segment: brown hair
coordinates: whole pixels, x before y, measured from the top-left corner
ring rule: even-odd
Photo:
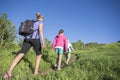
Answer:
[[[59,30],[59,34],[64,33],[64,30],[60,29],[62,30]]]

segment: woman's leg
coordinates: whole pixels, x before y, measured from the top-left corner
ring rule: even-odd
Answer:
[[[38,73],[39,65],[41,60],[42,54],[38,55],[37,54],[35,65],[34,75],[37,75]]]
[[[40,51],[42,51],[40,39],[34,39],[30,40],[30,41],[32,45],[34,50],[35,50],[36,54],[35,66],[34,71],[34,75],[37,75],[38,73],[40,63],[42,55],[42,52]]]
[[[19,53],[15,58],[12,63],[12,64],[9,69],[7,73],[11,76],[12,73],[15,67],[18,63],[25,55],[26,54]]]
[[[23,45],[20,52],[15,58],[12,63],[8,71],[3,77],[5,80],[5,78],[9,78],[11,75],[14,69],[18,63],[25,55],[29,49],[30,49],[31,45],[28,41],[24,39]]]

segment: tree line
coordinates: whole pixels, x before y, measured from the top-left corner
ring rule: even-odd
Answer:
[[[18,44],[15,43],[14,42],[16,38],[16,28],[13,22],[7,18],[7,14],[5,13],[3,13],[0,17],[0,49],[3,48],[9,48]],[[89,43],[85,44],[80,40],[76,41],[78,42],[72,42],[72,44],[75,50],[78,50],[87,49],[99,46],[104,45],[106,44],[99,44],[96,42]],[[51,50],[51,44],[52,42],[48,39],[46,37],[45,41],[46,47],[45,49],[47,50]],[[22,43],[21,42],[21,38],[18,43],[19,47]],[[120,43],[120,41],[117,42]]]
[[[0,18],[0,48],[6,45],[6,44],[14,41],[16,37],[16,33],[15,26],[7,17],[7,14],[3,13],[1,17]]]

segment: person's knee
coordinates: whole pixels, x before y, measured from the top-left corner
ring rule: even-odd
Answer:
[[[38,57],[42,57],[42,54],[37,54],[39,55],[35,55]]]
[[[26,56],[25,55],[24,53],[19,53],[18,55],[22,57]]]

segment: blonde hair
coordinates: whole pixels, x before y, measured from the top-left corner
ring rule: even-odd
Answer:
[[[38,19],[42,18],[43,20],[43,16],[38,12],[36,14],[36,18]]]

